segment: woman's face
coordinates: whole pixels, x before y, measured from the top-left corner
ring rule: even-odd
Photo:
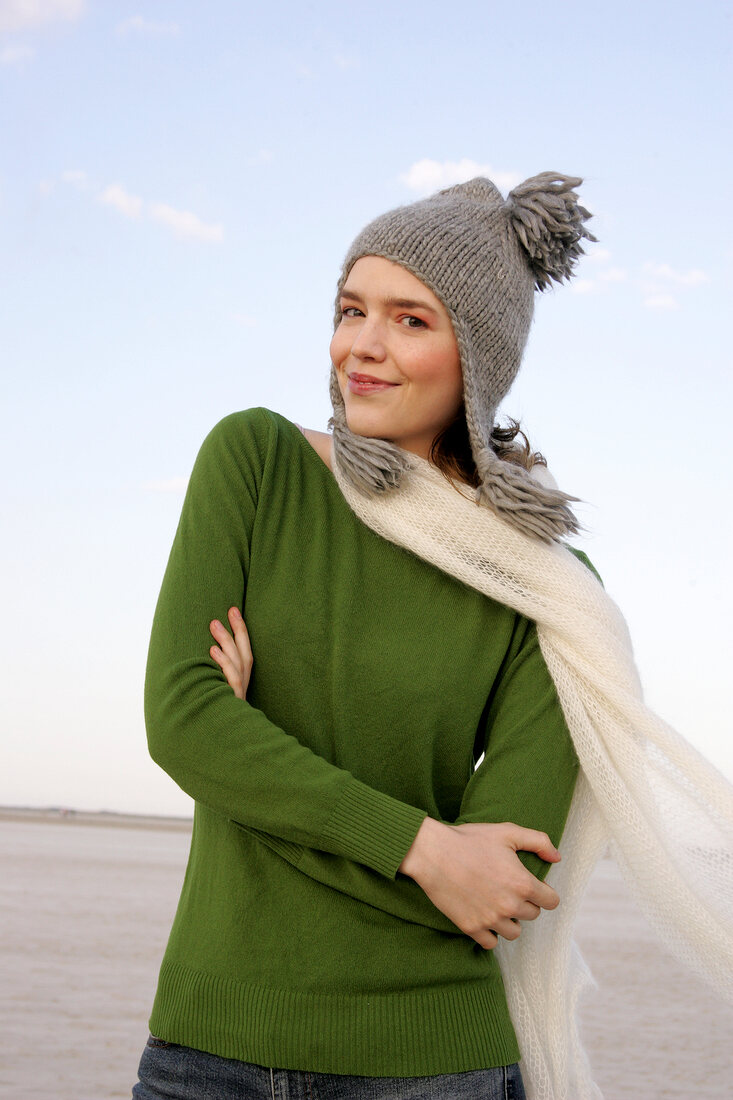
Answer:
[[[436,296],[419,280],[400,265],[379,257],[361,257],[352,267],[341,294],[341,320],[331,342],[330,351],[344,402],[348,427],[357,435],[385,439],[427,459],[434,439],[455,418],[462,405],[462,379],[459,354],[448,312]]]

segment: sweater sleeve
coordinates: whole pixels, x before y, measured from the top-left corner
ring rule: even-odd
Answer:
[[[196,459],[154,617],[145,682],[145,715],[150,755],[191,797],[240,824],[269,833],[286,843],[297,844],[356,861],[379,875],[393,878],[426,813],[363,783],[321,757],[267,719],[263,713],[234,695],[210,654],[209,622],[216,616],[224,621],[229,606],[243,607],[249,561],[249,550],[264,470],[273,459],[274,423],[265,409],[227,416],[207,437]]]
[[[519,617],[511,645],[484,714],[485,748],[483,759],[466,786],[456,824],[468,822],[513,823],[547,832],[555,845],[559,844],[570,806],[578,770],[578,762],[553,683],[538,644],[535,625]],[[259,839],[307,875],[331,887],[399,917],[444,932],[462,934],[411,879],[399,874],[394,882],[381,879],[351,861],[297,845],[283,844],[279,839],[259,833]],[[533,853],[520,852],[519,857],[529,871],[543,880],[551,865]]]
[[[517,642],[509,651],[502,676],[487,708],[484,756],[465,789],[457,824],[468,822],[505,821],[546,832],[555,846],[559,845],[571,803],[579,767],[577,758],[555,688],[540,649],[535,624],[523,619],[519,621]],[[520,852],[519,856],[527,869],[543,879],[551,866],[534,853]]]

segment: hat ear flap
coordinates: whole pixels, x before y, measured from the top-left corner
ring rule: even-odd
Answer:
[[[510,221],[527,255],[530,267],[534,275],[536,290],[545,290],[553,280],[559,283],[571,277],[578,257],[583,254],[581,240],[597,241],[583,223],[593,215],[579,204],[577,195],[573,189],[581,184],[582,180],[576,177],[569,177],[552,172],[546,172],[530,178],[510,192],[507,199]]]
[[[523,533],[548,543],[566,536],[578,533],[581,528],[569,505],[579,499],[541,482],[522,467],[501,459],[488,447],[483,447],[475,457],[481,483],[476,492],[477,499],[489,505],[496,513]]]

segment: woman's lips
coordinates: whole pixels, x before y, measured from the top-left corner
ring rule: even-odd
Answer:
[[[350,392],[362,395],[383,392],[398,385],[398,383],[393,383],[371,376],[355,372],[351,372],[348,376],[348,387]]]

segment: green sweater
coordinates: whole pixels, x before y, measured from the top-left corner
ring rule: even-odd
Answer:
[[[448,823],[510,821],[561,837],[578,769],[574,750],[531,622],[377,536],[352,515],[327,467],[294,425],[268,410],[255,409],[227,417],[207,436],[194,468],[154,618],[146,682],[146,718],[151,755],[196,802],[191,850],[182,893],[162,967],[150,1027],[161,1038],[232,1058],[283,1068],[376,1076],[413,1076],[457,1072],[511,1063],[519,1057],[497,962],[436,909],[416,883],[396,871],[426,814]],[[210,654],[209,621],[242,606],[256,660],[246,703],[236,698]],[[549,868],[527,852],[523,863],[539,877]]]

